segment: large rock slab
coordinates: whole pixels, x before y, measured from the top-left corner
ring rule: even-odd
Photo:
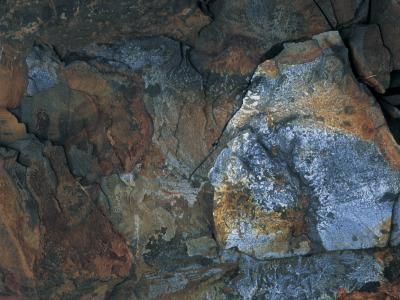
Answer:
[[[209,176],[215,189],[214,221],[219,242],[223,248],[234,248],[260,259],[298,255],[322,251],[328,251],[386,246],[389,240],[393,206],[398,196],[400,179],[399,166],[399,150],[388,129],[378,104],[365,87],[357,82],[352,73],[347,56],[347,50],[337,32],[328,32],[314,37],[307,42],[286,44],[284,49],[276,58],[263,62],[254,74],[251,85],[240,109],[228,125],[228,130],[233,137],[228,146],[219,156]]]

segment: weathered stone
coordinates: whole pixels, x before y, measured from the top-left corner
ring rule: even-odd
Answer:
[[[60,146],[43,145],[30,135],[23,139],[8,145],[19,152],[18,160],[22,165],[14,161],[5,165],[7,172],[12,175],[5,188],[11,187],[11,191],[3,200],[10,200],[5,205],[11,207],[1,211],[8,214],[7,218],[11,218],[8,227],[9,234],[16,230],[22,230],[23,235],[15,233],[10,240],[32,244],[23,246],[23,250],[11,247],[5,252],[0,252],[6,256],[8,251],[16,251],[22,255],[17,257],[10,253],[9,257],[21,258],[25,251],[29,251],[24,261],[19,262],[5,259],[9,263],[13,263],[26,272],[35,280],[35,284],[31,286],[31,290],[20,291],[21,296],[31,298],[29,295],[38,293],[40,298],[56,298],[62,295],[73,297],[86,295],[104,297],[107,290],[129,274],[132,261],[132,256],[125,241],[113,228],[111,223],[94,203],[93,199],[95,194],[92,187],[84,187],[77,182],[69,171],[64,152]],[[23,211],[17,214],[24,220],[14,220],[12,208],[16,201]],[[23,278],[21,274],[16,274],[14,266],[13,272],[17,286]],[[73,282],[86,283],[85,287],[76,286]],[[34,222],[30,230],[24,222]],[[15,290],[11,295],[19,295]],[[18,190],[12,187],[18,185]],[[6,263],[5,268],[10,269]],[[2,239],[7,237],[2,234]],[[36,240],[34,235],[36,230]]]
[[[186,241],[187,252],[189,256],[194,256],[199,255],[207,257],[214,257],[216,256],[216,252],[217,246],[215,240],[209,237],[205,236],[199,238],[193,239]]]
[[[261,57],[277,45],[285,41],[309,37],[315,34],[329,30],[330,26],[313,0],[290,1],[274,0],[267,1],[257,0],[247,0],[245,1],[213,1],[209,4],[210,10],[214,17],[212,22],[201,30],[195,48],[199,56],[198,60],[202,60],[202,68],[218,73],[245,74],[250,74],[260,61]]]
[[[241,108],[229,123],[228,128],[234,137],[226,148],[219,156],[210,174],[211,183],[216,187],[214,217],[218,240],[223,248],[237,247],[241,251],[259,258],[283,257],[315,252],[387,246],[389,238],[393,205],[399,194],[399,149],[390,134],[378,105],[365,88],[357,82],[351,72],[347,56],[347,52],[337,32],[331,32],[315,36],[312,40],[302,43],[285,44],[285,48],[275,59],[266,61],[258,67]]]
[[[384,268],[384,264],[374,257],[374,253],[368,252],[347,252],[317,255],[287,259],[274,260],[265,262],[255,260],[245,256],[241,258],[239,267],[243,271],[240,275],[232,281],[231,285],[234,293],[238,293],[241,299],[336,299],[337,293],[339,289],[349,292],[360,289],[367,284],[373,282],[380,282],[383,278]]]
[[[5,45],[0,42],[0,108],[13,108],[17,106],[20,102],[25,91],[26,82],[25,73],[25,67],[21,60],[21,54],[17,50]]]
[[[331,1],[336,19],[339,26],[344,26],[348,25],[352,23],[358,23],[358,22],[362,23],[366,22],[368,18],[369,8],[370,4],[368,3],[372,0],[333,0]]]
[[[370,22],[378,24],[379,28],[381,32],[384,44],[389,50],[392,56],[393,68],[396,70],[400,70],[400,40],[397,38],[400,34],[400,2],[393,0],[371,0],[371,17]]]
[[[19,122],[15,116],[6,109],[0,108],[0,145],[5,145],[9,143],[14,142],[20,139],[24,139],[26,136],[26,129],[24,124]]]
[[[164,299],[323,298],[364,296],[367,289],[382,298],[390,289],[395,290],[400,255],[388,250],[378,253],[357,250],[316,255],[319,251],[377,246],[396,245],[399,239],[398,186],[398,149],[387,129],[379,108],[363,85],[359,85],[351,74],[346,51],[337,34],[327,34],[306,42],[282,46],[282,42],[303,41],[315,34],[336,28],[341,30],[355,23],[368,24],[369,1],[315,0],[177,1],[158,0],[89,1],[71,0],[0,0],[0,146],[0,236],[0,299]],[[382,47],[382,43],[370,47],[367,42],[376,39],[377,29],[360,42],[368,50]],[[384,98],[397,94],[396,72],[391,72],[391,86]],[[261,61],[275,56],[283,49],[282,54],[260,66],[249,89],[250,77]],[[363,50],[370,67],[381,70],[370,53]],[[400,129],[398,121],[386,113],[393,133]],[[207,178],[208,172],[213,165],[213,184],[218,183],[215,193]],[[311,253],[310,257],[270,259]],[[213,196],[219,201],[213,222]],[[253,260],[243,252],[255,257],[271,261]]]
[[[95,68],[84,63],[76,63],[64,68],[61,64],[54,66],[54,61],[48,62],[50,56],[36,51],[37,59],[41,60],[40,67],[47,70],[37,70],[36,63],[27,63],[32,67],[28,70],[32,75],[32,90],[27,91],[33,96],[25,98],[21,106],[21,119],[28,126],[28,131],[42,138],[65,145],[72,166],[72,170],[76,176],[85,177],[92,181],[100,175],[107,175],[118,170],[131,170],[141,159],[150,142],[152,134],[152,122],[144,107],[143,100],[143,82],[138,77],[115,73],[103,74]]]
[[[157,273],[149,274],[136,283],[132,282],[126,282],[116,288],[112,294],[112,299],[183,299],[211,299],[226,299],[223,294],[225,285],[223,281],[223,277],[231,277],[236,269],[237,265],[229,263],[222,264],[214,264],[208,267],[195,266],[189,269],[179,269],[172,273]],[[217,285],[222,281],[222,286]],[[217,291],[213,291],[214,287]]]
[[[181,40],[189,41],[195,38],[199,30],[211,21],[210,17],[203,14],[195,0],[184,1],[156,0],[158,1],[130,0],[117,3],[92,1],[84,2],[77,0],[54,0],[50,1],[38,0],[34,4],[29,0],[21,0],[16,2],[3,2],[0,11],[0,39],[5,39],[13,41],[21,41],[28,45],[30,41],[38,39],[46,43],[54,45],[62,52],[79,49],[94,41],[105,43],[132,35],[141,36],[147,36],[167,34]]]
[[[361,80],[373,88],[378,92],[383,94],[390,85],[391,57],[389,52],[383,43],[379,28],[377,25],[356,25],[342,32],[345,37],[350,49],[351,58],[357,74]]]
[[[111,62],[117,61],[122,68],[127,68],[130,73],[141,74],[144,84],[144,93],[143,100],[153,121],[154,129],[153,142],[157,144],[168,164],[180,170],[187,176],[197,167],[208,154],[213,142],[218,138],[233,108],[232,102],[232,90],[237,93],[238,87],[230,86],[234,83],[229,84],[229,78],[219,77],[209,81],[210,88],[206,88],[201,75],[191,63],[189,55],[190,48],[168,38],[152,38],[131,41],[127,43],[110,47],[93,45],[83,51],[86,56],[100,57]],[[209,90],[226,81],[227,86],[215,91]],[[221,97],[221,93],[228,90],[227,94]]]
[[[28,96],[33,96],[38,93],[49,89],[57,85],[58,81],[58,74],[62,66],[61,62],[59,60],[56,56],[53,50],[43,45],[36,45],[32,50],[27,56],[26,61],[27,66],[28,70],[28,83],[26,92]]]
[[[0,148],[0,234],[1,238],[0,249],[0,295],[17,295],[26,297],[32,299],[36,298],[34,266],[36,260],[39,255],[40,245],[40,239],[39,216],[36,209],[36,204],[27,189],[26,180],[24,176],[25,168],[16,163],[16,152],[12,151],[8,151],[4,148]]]
[[[145,161],[141,170],[119,176],[115,175],[104,178],[101,185],[104,193],[100,198],[100,202],[106,213],[115,226],[129,242],[137,257],[143,257],[146,264],[153,265],[159,268],[175,269],[179,266],[194,264],[199,261],[205,262],[204,258],[216,257],[215,249],[205,250],[194,254],[194,250],[188,251],[186,242],[202,236],[211,236],[212,202],[212,192],[206,185],[192,186],[190,182],[161,170],[155,169]],[[178,265],[174,265],[176,261],[180,261]],[[145,173],[151,171],[150,175]],[[139,273],[138,277],[144,275]]]
[[[325,18],[332,30],[338,26],[338,22],[336,17],[335,12],[333,5],[333,2],[330,0],[315,0],[315,2],[318,8],[324,16]]]

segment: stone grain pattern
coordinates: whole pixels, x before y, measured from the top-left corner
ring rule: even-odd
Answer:
[[[399,154],[397,145],[391,136],[379,107],[365,87],[357,82],[350,70],[347,50],[337,32],[330,32],[315,36],[309,42],[285,44],[284,49],[276,58],[264,62],[256,70],[242,106],[228,124],[228,129],[234,137],[218,157],[210,175],[210,179],[215,188],[214,220],[219,241],[226,249],[236,247],[241,251],[260,259],[289,256],[322,251],[384,247],[389,242],[393,207],[398,197],[400,174],[398,170]]]
[[[92,0],[0,0],[0,299],[313,299],[395,297],[399,280],[399,258],[398,149],[387,128],[378,104],[361,80],[383,93],[391,112],[396,110],[398,79],[396,60],[397,1],[339,0],[237,0],[128,0],[114,1]],[[349,30],[356,33],[344,42],[350,48],[351,66],[346,49],[336,33],[312,36],[337,29],[344,38]],[[370,247],[386,247],[382,250],[363,250]]]

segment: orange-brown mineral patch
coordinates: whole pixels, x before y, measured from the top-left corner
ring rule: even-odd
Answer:
[[[298,111],[308,118],[311,117],[312,126],[329,129],[345,133],[369,142],[375,143],[392,167],[400,169],[400,148],[395,141],[387,125],[378,103],[366,89],[362,88],[353,75],[349,74],[343,78],[345,89],[339,87],[334,84],[329,84],[329,86],[317,85],[313,94],[299,96],[298,100],[291,105],[289,109],[278,104],[278,108],[273,108],[273,112],[268,112],[268,116],[271,114],[273,118],[273,123],[279,123],[280,120],[292,115],[293,111]],[[265,67],[269,70],[273,65],[269,60],[268,63],[260,72],[264,72]],[[266,74],[270,76],[270,71]],[[272,74],[274,78],[277,75]],[[269,125],[273,125],[271,121]]]
[[[2,47],[0,50],[0,107],[5,108],[13,108],[17,106],[20,102],[24,94],[26,86],[26,71],[25,66],[17,50],[13,49],[9,47]]]
[[[26,135],[26,129],[24,124],[23,123],[19,123],[16,117],[6,109],[0,108],[0,143],[10,143],[16,141],[25,137]]]
[[[37,272],[43,282],[51,281],[55,272],[62,272],[69,278],[75,278],[81,280],[111,280],[123,277],[128,275],[132,262],[132,255],[124,238],[114,230],[112,224],[99,208],[94,204],[94,200],[79,184],[75,182],[68,170],[65,159],[60,147],[50,147],[45,148],[45,152],[58,183],[56,187],[49,177],[48,171],[43,164],[38,162],[32,167],[32,171],[28,173],[28,183],[37,201],[45,230],[42,245],[42,254],[39,260]],[[42,267],[52,265],[50,269]]]
[[[322,97],[311,97],[308,99],[304,99],[304,107],[311,107],[314,117],[318,120],[322,120],[323,126],[350,134],[363,140],[376,143],[382,153],[394,168],[400,168],[400,148],[396,143],[390,132],[380,108],[376,100],[364,90],[361,90],[359,85],[353,77],[350,75],[347,79],[347,85],[348,89],[345,95],[339,89],[335,88],[325,93],[321,92]]]
[[[321,55],[322,50],[315,40],[310,40],[302,43],[296,43],[290,44],[290,47],[285,47],[281,54],[275,60],[282,64],[301,64],[312,61]]]
[[[256,236],[275,234],[273,245],[268,248],[269,251],[278,252],[287,252],[292,248],[307,247],[308,241],[304,241],[307,230],[307,225],[305,221],[304,207],[299,207],[299,209],[293,209],[280,212],[266,212],[256,205],[248,195],[237,187],[233,187],[223,186],[216,191],[215,198],[217,203],[213,213],[218,242],[224,245],[230,233],[234,230],[240,229],[239,222],[244,222],[251,223]],[[308,205],[302,196],[299,202],[303,205]]]
[[[151,118],[147,112],[143,103],[144,83],[140,76],[121,74],[110,74],[104,65],[97,65],[98,70],[84,63],[79,63],[71,66],[65,69],[64,74],[68,84],[71,89],[80,91],[88,95],[97,110],[97,116],[96,125],[85,132],[85,134],[82,138],[88,139],[90,143],[96,146],[100,169],[103,174],[110,174],[113,170],[121,168],[125,171],[131,171],[136,164],[142,160],[150,145],[153,132],[153,126]],[[124,83],[129,87],[129,92],[122,92],[114,89],[111,81],[115,78]],[[107,75],[102,74],[100,70],[104,70]],[[79,143],[79,138],[73,143]]]
[[[251,73],[255,68],[259,62],[260,53],[258,53],[261,49],[255,49],[247,50],[237,45],[230,45],[226,50],[218,55],[213,57],[209,63],[209,67],[213,72],[223,74],[225,73],[230,74],[241,74],[243,75]]]

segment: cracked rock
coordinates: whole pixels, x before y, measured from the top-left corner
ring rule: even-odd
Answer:
[[[241,108],[232,119],[228,126],[232,139],[217,159],[209,177],[216,190],[214,198],[214,219],[218,241],[223,248],[236,248],[240,251],[260,259],[294,256],[317,252],[378,247],[385,247],[389,241],[393,206],[400,191],[399,150],[389,131],[377,102],[363,85],[358,83],[352,74],[347,55],[347,50],[337,32],[327,32],[302,43],[288,43],[277,57],[266,61],[257,68]]]
[[[349,47],[352,61],[355,68],[355,71],[362,81],[373,88],[379,93],[383,94],[390,85],[391,59],[390,53],[384,45],[382,39],[378,25],[356,25],[348,29],[343,31],[342,35],[344,35]]]
[[[394,70],[400,70],[400,41],[398,37],[400,34],[400,27],[398,23],[400,16],[400,2],[393,0],[371,0],[371,22],[378,24],[381,32],[384,44],[389,50],[392,56],[393,66]]]

